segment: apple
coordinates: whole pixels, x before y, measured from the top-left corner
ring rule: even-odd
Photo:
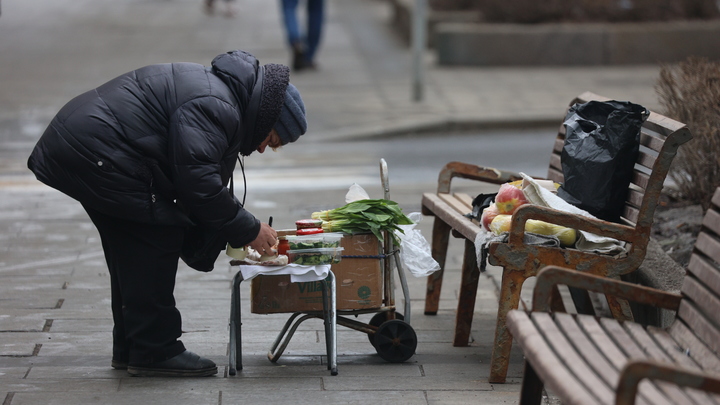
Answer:
[[[501,186],[495,198],[495,204],[499,213],[502,214],[510,215],[520,206],[529,203],[522,190],[516,186],[506,183]]]
[[[481,223],[484,229],[490,231],[490,224],[495,217],[499,214],[497,206],[493,203],[486,207],[483,211],[481,217]]]

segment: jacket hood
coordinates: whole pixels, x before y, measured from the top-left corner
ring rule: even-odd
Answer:
[[[221,79],[231,90],[241,106],[245,106],[241,111],[243,122],[243,139],[240,146],[240,153],[244,156],[251,154],[265,139],[278,119],[285,96],[285,92],[289,82],[289,68],[283,65],[275,64],[267,64],[261,67],[259,62],[253,55],[241,50],[236,50],[219,55],[213,59],[211,64],[213,73]]]

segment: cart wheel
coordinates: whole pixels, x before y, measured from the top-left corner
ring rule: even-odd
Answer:
[[[376,350],[380,357],[389,362],[398,363],[404,362],[414,355],[417,345],[417,336],[413,328],[408,324],[400,320],[396,319],[387,321],[381,324],[374,336]]]
[[[369,325],[377,327],[388,320],[388,314],[387,310],[382,312],[379,312],[374,315],[369,322]],[[375,347],[375,339],[374,341],[375,334],[367,334],[368,338],[371,344]],[[404,320],[404,316],[400,313],[395,313],[395,319]]]

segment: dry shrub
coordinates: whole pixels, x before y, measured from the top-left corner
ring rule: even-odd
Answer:
[[[674,66],[662,66],[656,88],[660,102],[666,115],[686,124],[693,135],[693,139],[680,147],[669,174],[676,184],[681,197],[692,203],[701,204],[705,210],[710,206],[710,200],[714,191],[720,184],[720,62],[712,62],[704,58],[692,57]]]

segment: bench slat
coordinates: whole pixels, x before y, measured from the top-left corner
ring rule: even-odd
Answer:
[[[668,330],[669,335],[675,340],[683,353],[687,353],[693,360],[699,364],[703,370],[714,373],[720,373],[720,358],[703,342],[699,339],[693,331],[691,331],[685,323],[676,321],[671,326]]]
[[[673,358],[663,351],[654,340],[641,325],[633,322],[629,322],[622,324],[628,333],[637,343],[648,356],[651,359],[664,363],[674,363]],[[658,385],[662,385],[665,392],[668,392],[677,403],[690,403],[694,402],[703,404],[707,404],[709,400],[707,396],[703,393],[685,390],[673,384],[667,383],[658,383]],[[700,369],[696,365],[695,369]]]
[[[653,134],[658,134],[659,127],[651,125],[644,125],[641,131],[640,145],[656,152],[660,152],[663,146],[664,142],[664,136],[660,137]],[[648,132],[652,131],[653,133]]]
[[[706,259],[697,254],[693,254],[690,259],[688,266],[688,272],[698,279],[704,285],[717,295],[720,295],[720,273],[716,267],[715,267]]]
[[[472,202],[474,198],[467,194],[463,193],[453,193],[453,196],[459,201],[468,207],[472,213],[473,207]]]
[[[677,342],[669,335],[667,331],[653,326],[649,326],[646,331],[654,340],[663,351],[676,363],[683,368],[700,370],[701,366],[683,351]],[[714,405],[718,405],[713,396],[703,392],[692,389],[685,389],[689,393],[700,403],[706,403]],[[698,395],[700,393],[703,395]]]
[[[632,224],[636,224],[640,213],[640,211],[634,207],[630,206],[626,204],[623,211],[622,217],[624,218]]]
[[[706,261],[707,267],[715,267],[711,264],[710,260],[711,261],[720,262],[719,258],[720,254],[720,241],[719,241],[710,235],[705,232],[701,232],[698,236],[696,240],[695,247],[695,251],[692,256],[697,255],[701,252],[710,261]],[[689,269],[691,273],[694,269]]]
[[[678,310],[678,318],[685,322],[700,340],[716,353],[720,351],[720,341],[716,338],[719,334],[718,330],[712,324],[708,322],[707,318],[686,300],[682,300]]]
[[[625,330],[617,320],[606,318],[601,318],[600,323],[603,328],[626,354],[626,357],[632,359],[648,359],[648,356],[632,337]],[[677,387],[673,387],[666,384],[657,383],[652,385],[666,396],[672,397],[672,403],[687,403],[687,397],[683,395],[678,395]]]
[[[637,171],[634,171],[631,179],[631,183],[639,187],[644,190],[648,188],[650,176],[648,174],[640,172],[636,170]]]
[[[439,193],[438,195],[442,201],[443,201],[447,204],[453,209],[462,215],[467,214],[472,212],[472,207],[465,204],[461,201],[457,199],[452,195],[443,193]]]
[[[652,336],[658,344],[664,351],[667,355],[671,357],[673,361],[684,367],[691,369],[695,368],[700,369],[702,368],[700,364],[696,362],[686,353],[684,348],[665,330],[654,326],[650,326],[646,329],[648,334]]]
[[[567,369],[567,364],[559,359],[539,332],[525,311],[513,311],[508,314],[508,325],[513,335],[521,345],[527,359],[538,374],[542,376],[546,386],[563,397],[565,404],[600,404],[594,397],[576,377],[576,376]]]
[[[548,179],[560,184],[563,184],[564,180],[564,177],[562,173],[561,169],[556,169],[552,168],[548,170],[547,179]]]
[[[554,316],[555,321],[567,338],[584,359],[587,364],[600,376],[605,384],[612,388],[616,388],[619,377],[619,370],[611,364],[598,348],[580,327],[574,316],[566,313],[555,313]],[[643,396],[640,403],[649,403]]]
[[[536,327],[541,333],[560,359],[572,373],[578,377],[588,390],[599,399],[602,403],[611,403],[614,397],[613,390],[583,361],[581,356],[573,347],[567,339],[567,336],[560,331],[552,318],[548,313],[542,312],[533,312],[530,316]]]
[[[555,170],[561,173],[562,173],[561,155],[553,153],[550,157],[549,168],[549,170]]]
[[[439,218],[444,222],[457,231],[469,240],[474,241],[480,229],[477,224],[460,214],[448,204],[439,198],[437,194],[431,193],[423,193],[422,203],[423,207]]]
[[[613,366],[619,372],[625,365],[627,361],[627,356],[610,337],[594,316],[582,315],[576,315],[577,322],[588,337],[603,353]],[[667,402],[664,396],[657,387],[651,384],[641,384],[640,395],[652,404],[658,404]]]
[[[692,302],[694,307],[697,308],[700,314],[707,319],[710,324],[716,325],[720,324],[720,319],[718,319],[720,311],[720,299],[698,281],[695,277],[685,277],[681,291],[686,297],[686,301]],[[719,329],[716,336],[720,336],[720,331]]]
[[[713,232],[713,233],[720,236],[720,213],[714,210],[709,210],[703,218],[702,226]],[[717,256],[720,256],[719,252],[713,259],[717,259]]]
[[[646,152],[641,150],[636,161],[636,164],[638,164],[646,168],[651,169],[652,169],[657,159],[657,157],[647,153]]]
[[[629,205],[639,208],[641,205],[644,198],[644,191],[633,189],[628,190],[628,195],[626,200]]]
[[[667,136],[683,128],[685,125],[682,123],[660,114],[651,111],[649,116],[643,126],[645,128],[647,128],[663,136]]]

